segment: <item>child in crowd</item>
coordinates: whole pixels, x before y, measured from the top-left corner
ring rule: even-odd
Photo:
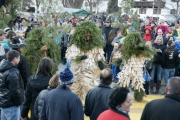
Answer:
[[[120,45],[117,43],[115,43],[114,46],[114,48],[111,54],[110,61],[110,63],[112,63],[111,69],[112,67],[113,74],[114,78],[113,76],[114,82],[117,82],[118,78],[116,77],[119,72],[120,72],[120,68],[119,68],[121,64],[121,62],[122,62],[120,58],[121,56],[120,52],[119,51]]]

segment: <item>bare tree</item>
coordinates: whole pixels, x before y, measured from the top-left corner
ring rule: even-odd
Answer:
[[[84,1],[85,0],[67,0],[70,6],[70,7],[75,8],[81,8]]]
[[[97,6],[101,5],[101,4],[103,0],[87,0],[88,4],[89,7],[91,12],[93,12],[93,7],[97,7]]]
[[[62,3],[64,7],[68,7],[69,5],[68,4],[68,0],[62,0]]]
[[[38,11],[40,6],[41,1],[42,0],[36,0],[36,5]]]
[[[176,21],[178,20],[178,17],[179,17],[180,11],[179,11],[180,7],[179,7],[180,4],[179,3],[180,3],[180,0],[172,0],[171,2],[169,0],[164,0],[168,6],[164,7],[170,11],[171,11],[171,14],[173,14],[176,19]],[[177,22],[174,23],[177,24]],[[169,7],[168,7],[169,6]]]

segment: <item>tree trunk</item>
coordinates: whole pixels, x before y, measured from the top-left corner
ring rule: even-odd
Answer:
[[[36,4],[37,10],[39,10],[40,2],[39,0],[36,0]]]
[[[62,0],[62,3],[64,7],[68,7],[68,1],[66,0]]]
[[[85,0],[68,0],[69,5],[73,8],[79,8],[80,9],[81,8],[84,1]]]
[[[179,12],[179,0],[177,0],[176,5],[176,9],[175,13],[176,11],[175,15],[176,21],[175,20],[175,25],[176,27],[177,23]]]
[[[90,8],[90,12],[92,12],[93,3],[92,0],[88,0],[89,8]]]

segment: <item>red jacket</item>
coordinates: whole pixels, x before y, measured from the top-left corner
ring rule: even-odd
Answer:
[[[107,110],[105,111],[98,116],[97,120],[130,120],[128,117],[122,114],[116,112],[112,110]]]
[[[151,33],[152,31],[151,26],[146,26],[144,30],[144,32],[147,28],[150,32],[149,34],[144,33],[144,39],[147,41],[151,41]]]

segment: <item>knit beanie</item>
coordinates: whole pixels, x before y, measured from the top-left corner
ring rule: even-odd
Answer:
[[[63,88],[66,89],[66,85],[71,84],[74,82],[74,76],[72,72],[70,70],[71,62],[67,61],[66,68],[61,72],[60,73],[60,82],[62,86],[63,84]]]

